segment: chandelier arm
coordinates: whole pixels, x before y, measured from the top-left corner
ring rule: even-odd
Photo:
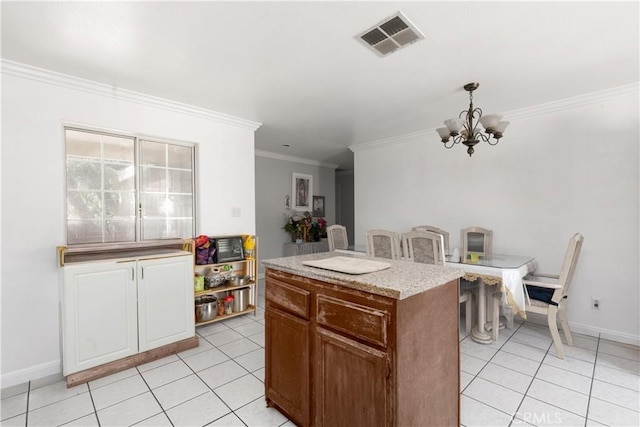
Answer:
[[[471,111],[471,118],[469,121],[471,126],[473,124],[473,128],[471,132],[470,131],[470,135],[476,135],[476,133],[482,135],[479,131],[477,133],[476,131],[480,122],[481,121],[479,121],[482,116],[482,112],[481,108],[477,107]],[[475,117],[476,121],[474,125],[473,120]]]
[[[449,141],[445,142],[444,143],[444,147],[448,149],[452,148],[455,145],[461,142],[461,135],[458,135],[450,139],[451,142],[449,144]]]
[[[495,139],[495,142],[491,142],[491,141],[488,137],[485,141],[491,145],[493,146],[498,144],[500,140],[499,139]]]
[[[491,144],[490,139],[490,135],[486,135],[480,132],[479,131],[476,135],[475,133],[475,137],[479,137],[483,141],[488,143],[492,145],[496,145],[495,144]]]

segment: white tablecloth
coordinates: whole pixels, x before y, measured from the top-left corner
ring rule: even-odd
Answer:
[[[517,268],[506,268],[460,263],[446,262],[447,267],[448,266],[462,269],[471,276],[475,275],[495,278],[495,280],[485,280],[485,284],[490,285],[500,285],[500,290],[503,294],[503,301],[506,301],[512,309],[514,314],[519,313],[524,317],[526,296],[522,281],[522,278],[531,272],[535,271],[537,267],[537,262],[534,258]]]

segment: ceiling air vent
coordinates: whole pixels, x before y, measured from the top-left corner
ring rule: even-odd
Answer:
[[[386,19],[377,25],[367,30],[357,37],[378,54],[384,56],[425,37],[400,11],[398,13]]]

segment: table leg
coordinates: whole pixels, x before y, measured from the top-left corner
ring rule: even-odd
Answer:
[[[474,341],[485,344],[493,343],[492,337],[486,333],[485,327],[486,317],[486,286],[480,278],[479,282],[478,295],[477,302],[478,300],[478,321],[471,334],[471,337]]]

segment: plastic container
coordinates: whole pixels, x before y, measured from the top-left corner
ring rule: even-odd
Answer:
[[[205,287],[205,277],[203,276],[195,276],[194,279],[194,290],[195,292],[199,292],[204,291]]]

